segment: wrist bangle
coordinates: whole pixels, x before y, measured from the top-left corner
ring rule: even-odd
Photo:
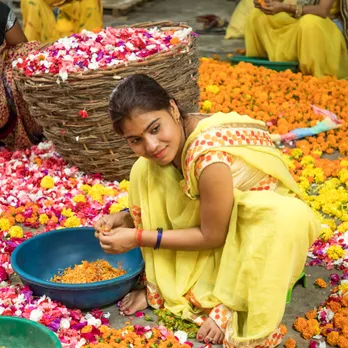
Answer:
[[[143,230],[141,229],[136,229],[135,238],[139,245],[140,246],[142,247],[143,245],[142,240],[142,236]]]
[[[120,211],[121,212],[128,212],[129,213],[130,212],[128,208],[125,208]]]
[[[303,13],[303,9],[302,5],[297,5],[296,7],[295,18],[299,19],[302,15]]]
[[[161,242],[162,238],[163,230],[162,228],[157,228],[157,239],[156,244],[154,248],[154,250],[158,250],[160,247]]]

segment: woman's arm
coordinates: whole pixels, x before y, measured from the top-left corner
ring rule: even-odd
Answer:
[[[318,16],[323,18],[327,18],[330,14],[330,12],[334,4],[335,0],[320,0],[320,3],[316,5],[303,6],[302,15],[310,14]],[[261,8],[261,10],[266,14],[272,15],[276,14],[280,12],[286,12],[290,14],[296,14],[297,5],[293,5],[279,2],[270,0],[266,0],[267,7]]]
[[[5,40],[8,45],[13,46],[22,43],[27,42],[27,39],[23,31],[20,26],[19,22],[16,20],[15,24],[13,25],[11,29],[8,30],[5,34]]]
[[[198,228],[192,228],[176,230],[164,231],[162,236],[161,249],[182,250],[205,250],[217,248],[224,244],[228,231],[230,219],[233,207],[233,181],[230,168],[226,164],[220,163],[214,163],[205,168],[202,173],[199,180],[200,202],[200,216],[201,226]],[[143,231],[142,237],[143,245],[149,247],[153,247],[156,245],[157,235],[157,231]]]
[[[323,18],[327,18],[330,14],[330,12],[334,4],[335,0],[320,0],[320,3],[316,5],[312,5],[304,6],[303,7],[302,15],[310,14],[318,16]],[[293,5],[283,4],[285,8],[285,12],[295,14],[296,10],[296,5]]]

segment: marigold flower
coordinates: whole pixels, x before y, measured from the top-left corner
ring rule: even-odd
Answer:
[[[343,297],[341,301],[341,305],[345,307],[348,307],[348,295],[347,295],[343,296]]]
[[[46,175],[46,176],[42,178],[40,185],[41,187],[46,189],[50,189],[54,187],[54,179],[50,176]]]
[[[48,218],[47,214],[40,214],[39,219],[39,223],[43,225],[46,225],[49,220],[49,216]]]
[[[0,218],[0,231],[5,231],[9,230],[10,226],[11,228],[11,224],[9,220],[10,219],[4,218]]]
[[[348,338],[343,335],[339,335],[338,342],[337,344],[339,348],[348,348]]]
[[[322,278],[318,278],[317,280],[316,278],[315,285],[316,285],[321,288],[326,288],[327,284],[326,283]]]
[[[323,228],[321,233],[320,238],[321,238],[325,241],[327,241],[332,238],[332,237],[334,233],[330,227],[326,227],[328,228]]]
[[[12,226],[11,228],[10,226],[9,232],[9,236],[12,238],[23,238],[24,232],[23,234],[23,229],[19,226]]]
[[[124,179],[124,180],[121,181],[119,185],[119,187],[120,189],[125,191],[129,191],[129,181]]]
[[[302,330],[308,326],[307,320],[306,319],[302,317],[298,317],[295,321],[293,325],[293,327],[294,327],[296,331],[300,332],[304,331]]]
[[[66,217],[70,217],[74,216],[74,212],[70,209],[72,208],[65,209],[67,208],[63,208],[63,210],[61,212],[62,215]]]
[[[338,343],[339,337],[339,333],[335,331],[330,332],[327,336],[327,343],[332,346],[336,346]]]
[[[78,218],[74,216],[67,218],[65,222],[64,223],[64,227],[68,228],[79,227],[81,224],[81,220]]]
[[[287,331],[287,327],[283,324],[281,324],[280,327],[280,331],[283,336],[285,336],[286,335],[288,330]]]
[[[18,223],[23,223],[25,221],[25,217],[21,214],[20,213],[15,216],[15,221]]]
[[[333,329],[333,325],[334,324],[331,323],[327,324],[321,328],[321,334],[326,337]]]
[[[317,312],[314,308],[314,310],[306,312],[306,318],[309,319],[315,319],[317,316]]]
[[[331,309],[334,313],[337,313],[341,308],[341,304],[339,302],[333,301],[331,301],[327,303],[327,307]]]
[[[212,107],[212,102],[208,100],[205,100],[202,105],[203,110],[209,112]]]
[[[292,338],[290,338],[285,342],[284,347],[287,348],[295,348],[297,346],[296,341]]]
[[[315,319],[309,319],[308,321],[308,325],[313,329],[314,333],[314,335],[319,335],[320,333],[320,329],[319,322]]]
[[[333,260],[337,260],[341,258],[345,255],[345,251],[344,250],[341,246],[337,245],[333,245],[328,248],[327,253],[328,257],[332,259]]]
[[[73,201],[76,203],[82,202],[86,202],[86,199],[84,195],[82,194],[78,194],[80,195],[77,195],[73,197]]]

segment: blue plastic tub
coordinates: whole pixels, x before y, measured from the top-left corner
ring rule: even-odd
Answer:
[[[118,255],[105,254],[94,235],[94,229],[82,227],[56,230],[36,236],[26,241],[16,248],[11,257],[12,267],[19,276],[24,284],[29,286],[33,293],[38,296],[47,295],[52,299],[60,302],[71,308],[90,309],[104,306],[119,300],[133,288],[144,267],[142,256],[139,247],[124,254]],[[82,260],[93,261],[103,258],[116,268],[119,264],[128,272],[124,275],[110,280],[86,284],[70,284],[54,283],[49,281],[58,271],[79,264]]]
[[[57,336],[50,330],[44,326],[33,321],[21,318],[2,316],[0,319],[0,346],[4,346],[6,348],[63,348]]]

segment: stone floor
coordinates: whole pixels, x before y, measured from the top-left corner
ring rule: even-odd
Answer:
[[[125,17],[121,17],[115,18],[109,15],[104,15],[104,24],[107,26],[126,25],[135,23],[151,21],[170,20],[174,22],[185,22],[195,29],[200,28],[196,22],[195,17],[201,15],[214,14],[228,21],[236,5],[236,1],[218,0],[213,1],[209,0],[178,0],[174,1],[168,0],[153,0],[147,2],[135,11],[131,12]],[[218,34],[208,34],[200,35],[198,39],[198,44],[201,56],[209,56],[216,54],[223,56],[234,51],[239,48],[244,48],[244,40],[224,40],[224,33]]]
[[[110,15],[105,15],[105,26],[111,26],[138,23],[147,21],[170,20],[177,22],[186,22],[194,28],[197,28],[195,18],[198,15],[211,14],[217,14],[228,21],[235,6],[235,2],[224,0],[158,0],[154,0],[146,3],[141,7],[124,17],[115,18]],[[329,273],[325,269],[317,267],[307,267],[306,272],[308,275],[306,289],[299,285],[294,288],[291,304],[287,305],[283,322],[288,328],[288,333],[286,338],[291,337],[297,340],[298,348],[308,347],[308,342],[300,338],[299,334],[292,329],[292,325],[297,316],[303,316],[305,312],[317,306],[324,301],[328,294],[328,290],[321,290],[314,287],[313,284],[316,278],[320,277],[327,279]],[[214,34],[206,34],[198,36],[198,44],[201,56],[211,56],[214,54],[224,56],[228,53],[232,53],[238,48],[244,48],[244,40],[224,40],[223,34],[218,35]],[[118,328],[131,320],[127,317],[121,317],[115,304],[104,309],[111,313],[111,326]],[[135,324],[148,325],[149,323],[137,318],[136,318],[131,322]],[[195,341],[195,348],[202,345]]]

